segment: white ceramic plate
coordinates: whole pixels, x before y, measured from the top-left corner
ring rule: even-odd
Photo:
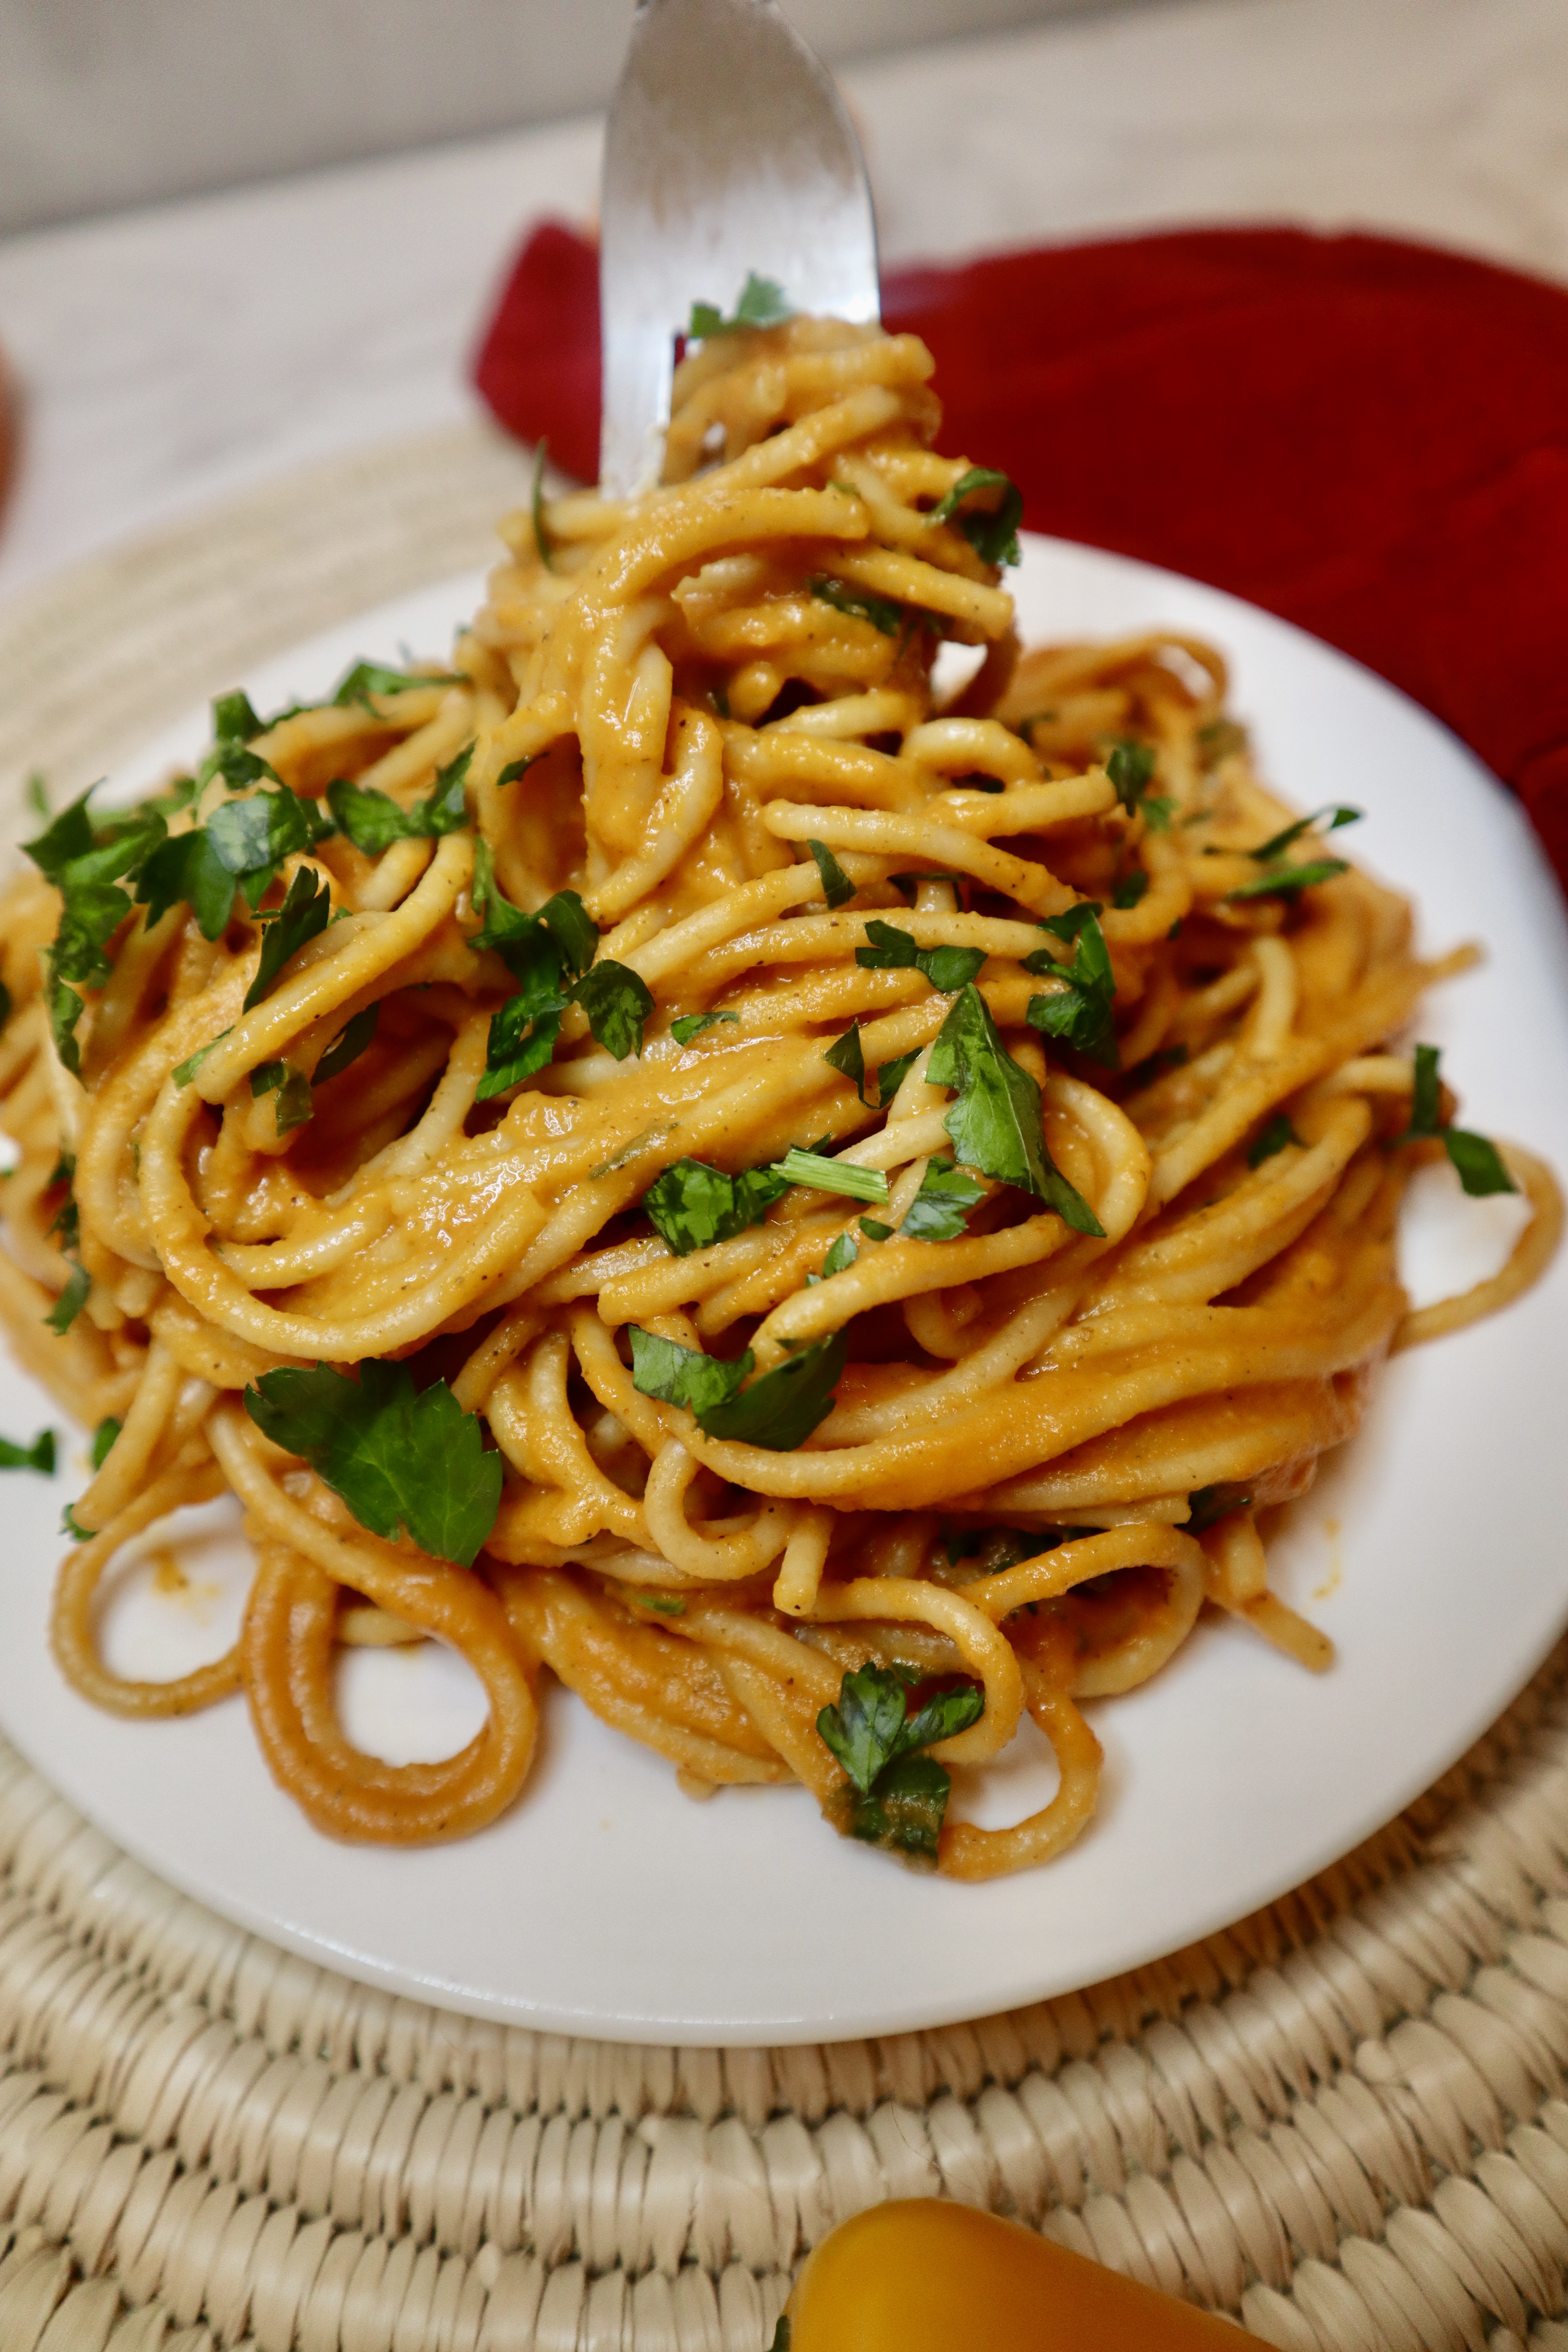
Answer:
[[[1108,1763],[1102,1808],[1080,1846],[1047,1870],[974,1888],[916,1876],[829,1833],[800,1790],[734,1790],[693,1805],[663,1762],[612,1733],[559,1688],[547,1699],[542,1759],[518,1805],[489,1832],[452,1847],[398,1853],[342,1847],[320,1838],[268,1780],[239,1700],[180,1723],[132,1726],[96,1712],[60,1681],[44,1640],[60,1506],[85,1483],[81,1440],[67,1433],[56,1479],[15,1474],[0,1488],[11,1534],[0,1585],[0,1724],[34,1764],[122,1847],[222,1914],[354,1977],[474,2013],[553,2030],[637,2041],[750,2043],[880,2034],[990,2013],[1124,1970],[1244,1916],[1349,1850],[1437,1776],[1509,1702],[1568,1618],[1568,1556],[1562,1529],[1562,1398],[1568,1393],[1568,1253],[1535,1293],[1500,1318],[1390,1366],[1363,1431],[1296,1510],[1272,1557],[1276,1585],[1333,1635],[1340,1663],[1315,1680],[1228,1622],[1203,1628],[1152,1686],[1096,1710]],[[1116,635],[1153,623],[1203,634],[1234,661],[1234,708],[1254,729],[1265,773],[1300,809],[1347,799],[1369,812],[1352,851],[1417,898],[1426,945],[1486,940],[1488,965],[1429,999],[1418,1034],[1442,1045],[1469,1125],[1527,1140],[1568,1170],[1568,938],[1555,890],[1515,805],[1455,740],[1398,693],[1321,644],[1251,607],[1169,573],[1065,543],[1032,540],[1017,585],[1025,637]],[[110,1618],[110,1654],[129,1671],[168,1673],[221,1648],[247,1574],[229,1506],[203,1514],[204,1532],[127,1578]],[[429,1649],[353,1658],[345,1696],[351,1730],[399,1758],[449,1752],[478,1722],[478,1694],[459,1663]],[[299,648],[246,681],[260,709],[326,688],[356,655],[395,659],[402,645],[439,656],[482,590],[475,576],[401,600]],[[1417,1298],[1437,1297],[1500,1263],[1520,1218],[1513,1202],[1464,1202],[1444,1171],[1421,1179],[1405,1272]],[[1053,1782],[1043,1745],[1026,1724],[1013,1761],[954,1803],[998,1824],[1042,1803]],[[7,1360],[0,1364],[0,1429],[17,1437],[60,1418]],[[206,740],[196,713],[115,782],[138,790]]]

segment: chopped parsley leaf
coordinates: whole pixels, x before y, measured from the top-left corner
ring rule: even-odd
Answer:
[[[947,946],[921,950],[911,934],[872,917],[866,924],[867,945],[855,949],[856,963],[865,969],[917,969],[939,992],[955,992],[973,981],[987,959],[985,950]]]
[[[323,1055],[314,1072],[312,1084],[319,1087],[342,1073],[364,1052],[375,1036],[379,1024],[380,1005],[374,1003],[353,1016]]]
[[[542,485],[549,444],[547,436],[537,444],[531,491],[531,516],[536,551],[541,562],[546,570],[554,571],[552,546],[544,520]]]
[[[966,1171],[945,1160],[935,1157],[929,1161],[920,1187],[900,1227],[901,1235],[937,1243],[959,1238],[966,1234],[968,1212],[985,1197],[985,1187]]]
[[[892,636],[898,633],[903,609],[898,602],[853,586],[828,574],[817,574],[809,582],[810,595],[848,616],[865,621],[882,634]]]
[[[376,788],[359,786],[342,778],[336,779],[328,786],[327,802],[342,833],[364,856],[379,856],[395,842],[421,838],[439,838],[461,827],[467,822],[466,779],[475,746],[470,741],[448,765],[439,768],[432,790],[425,799],[407,809]]]
[[[481,1421],[462,1410],[447,1384],[438,1380],[416,1394],[408,1366],[368,1359],[358,1367],[358,1381],[322,1364],[311,1369],[282,1367],[263,1374],[242,1398],[250,1419],[274,1444],[308,1464],[366,1528],[391,1541],[403,1528],[422,1551],[470,1568],[496,1520],[502,1486],[501,1457],[485,1447]]]
[[[788,1190],[789,1181],[769,1168],[748,1169],[734,1176],[688,1156],[664,1171],[643,1196],[640,1206],[674,1255],[683,1255],[730,1238],[763,1220],[770,1207]]]
[[[818,869],[826,902],[830,908],[837,909],[855,895],[857,887],[847,877],[831,851],[822,842],[813,839],[807,841],[806,845]]]
[[[100,1422],[94,1433],[90,1452],[91,1466],[95,1474],[101,1467],[120,1433],[122,1424],[119,1417],[108,1416]]]
[[[61,1337],[65,1336],[86,1304],[91,1288],[90,1276],[78,1262],[73,1267],[64,1290],[44,1319],[48,1328]]]
[[[1142,867],[1134,868],[1119,882],[1113,893],[1112,904],[1117,910],[1125,911],[1135,908],[1146,894],[1150,882],[1150,876]]]
[[[1112,1069],[1120,1067],[1120,1052],[1112,1018],[1116,981],[1093,902],[1084,902],[1041,926],[1061,937],[1076,939],[1072,963],[1064,966],[1045,948],[1023,958],[1025,969],[1041,977],[1050,976],[1064,983],[1061,993],[1031,999],[1026,1008],[1026,1020],[1040,1033],[1064,1040],[1088,1056]]]
[[[726,318],[715,305],[703,301],[693,301],[686,331],[690,340],[702,341],[751,329],[763,329],[784,323],[795,314],[780,283],[751,270],[748,275],[732,316]]]
[[[959,1096],[942,1121],[960,1163],[1027,1191],[1055,1210],[1074,1231],[1101,1238],[1105,1231],[1087,1202],[1055,1166],[1044,1140],[1040,1090],[1031,1076],[1005,1052],[984,997],[971,981],[960,993],[932,1046],[927,1068],[927,1082],[956,1088]]]
[[[1280,1112],[1271,1117],[1260,1130],[1247,1152],[1247,1163],[1249,1169],[1255,1171],[1290,1144],[1300,1145],[1300,1139],[1295,1131],[1288,1114]]]
[[[711,1011],[704,1013],[676,1017],[671,1023],[671,1034],[679,1045],[684,1047],[689,1045],[709,1027],[720,1024],[738,1024],[740,1015],[732,1011]]]
[[[331,887],[310,868],[301,865],[295,873],[283,903],[276,912],[261,919],[265,924],[258,971],[243,1002],[242,1011],[249,1012],[269,993],[290,958],[327,927],[331,913]]]
[[[1518,1190],[1493,1142],[1476,1132],[1459,1129],[1442,1120],[1438,1048],[1419,1044],[1415,1049],[1415,1069],[1410,1124],[1397,1141],[1441,1139],[1467,1196],[1479,1197],[1514,1192]]]
[[[1363,819],[1364,813],[1355,807],[1341,804],[1328,804],[1292,823],[1251,851],[1244,853],[1261,863],[1277,856],[1304,835],[1317,827],[1326,816],[1330,821],[1326,829],[1331,831]]]
[[[984,1709],[983,1689],[971,1681],[937,1693],[910,1718],[908,1710],[911,1670],[870,1664],[844,1675],[838,1702],[819,1711],[817,1731],[847,1776],[838,1811],[847,1834],[932,1865],[952,1784],[946,1769],[919,1750],[960,1733],[980,1718]]]
[[[45,1430],[39,1433],[28,1447],[0,1436],[0,1469],[27,1469],[45,1475],[53,1475],[56,1465],[56,1440],[52,1430]]]
[[[963,474],[931,511],[929,520],[935,524],[955,520],[958,529],[983,561],[994,566],[1016,566],[1022,559],[1017,532],[1024,509],[1023,494],[1007,476],[994,469],[972,467]],[[989,489],[999,489],[1003,494],[994,508],[955,512],[962,502],[973,495]]]
[[[1237,902],[1273,896],[1292,899],[1304,890],[1326,882],[1349,870],[1347,860],[1328,858],[1278,868],[1246,881],[1224,894],[1226,902]]]

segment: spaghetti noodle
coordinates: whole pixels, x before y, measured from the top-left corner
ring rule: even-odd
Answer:
[[[114,820],[79,804],[52,824],[5,900],[0,1097],[21,1158],[8,1183],[0,1307],[22,1361],[100,1437],[54,1601],[54,1653],[79,1692],[124,1716],[175,1715],[242,1691],[275,1778],[324,1832],[395,1842],[461,1835],[507,1807],[529,1773],[542,1669],[675,1765],[687,1789],[798,1780],[840,1829],[965,1878],[1039,1864],[1072,1842],[1093,1813],[1100,1751],[1080,1706],[1146,1681],[1216,1605],[1314,1669],[1330,1645],[1268,1591],[1261,1526],[1354,1428],[1382,1356],[1504,1304],[1546,1264],[1562,1223],[1554,1180],[1529,1153],[1458,1130],[1434,1062],[1389,1050],[1427,985],[1471,960],[1415,958],[1408,904],[1331,853],[1344,810],[1295,822],[1256,779],[1211,646],[1166,634],[1019,654],[1005,586],[1016,496],[1000,477],[938,455],[930,356],[917,339],[805,319],[708,339],[680,364],[663,487],[626,507],[584,493],[542,501],[502,526],[510,553],[447,673],[357,668],[331,702],[260,720],[240,696],[216,704],[214,752],[159,802]],[[154,1521],[228,1490],[239,1498],[258,1563],[237,1647],[198,1674],[153,1684],[113,1674],[97,1639],[104,1570]],[[332,1704],[340,1644],[432,1637],[461,1652],[487,1693],[486,1727],[447,1761],[395,1767],[350,1746]],[[1411,1315],[1394,1269],[1398,1204],[1411,1166],[1447,1149],[1472,1189],[1521,1188],[1532,1213],[1503,1274],[1464,1299]],[[1058,1793],[1008,1831],[946,1817],[950,1769],[995,1758],[1028,1713],[1057,1753]],[[968,682],[939,696],[932,664],[944,643],[967,649]]]

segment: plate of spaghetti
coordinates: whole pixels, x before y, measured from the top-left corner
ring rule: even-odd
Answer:
[[[1346,1852],[1440,1773],[1513,1695],[1564,1621],[1553,1430],[1568,1362],[1558,1164],[1568,1155],[1568,961],[1559,905],[1516,810],[1450,736],[1355,665],[1251,607],[1142,564],[1025,535],[1005,478],[936,446],[941,414],[919,341],[800,318],[693,344],[679,372],[663,486],[632,504],[543,493],[502,523],[502,565],[359,617],[225,691],[103,789],[40,818],[0,920],[0,1112],[13,1144],[0,1290],[13,1355],[0,1382],[14,1540],[0,1592],[0,1722],[26,1754],[121,1846],[230,1918],[366,1979],[495,2018],[627,2039],[748,2042],[885,2032],[1002,2010],[1135,1966],[1246,1913]]]

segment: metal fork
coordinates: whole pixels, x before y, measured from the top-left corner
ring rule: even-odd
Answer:
[[[603,177],[600,267],[603,359],[601,478],[607,494],[626,498],[658,481],[669,412],[675,336],[684,329],[695,301],[730,307],[752,272],[777,282],[793,306],[860,323],[879,318],[875,216],[858,142],[839,92],[826,69],[770,0],[639,0],[628,53],[609,117]]]

